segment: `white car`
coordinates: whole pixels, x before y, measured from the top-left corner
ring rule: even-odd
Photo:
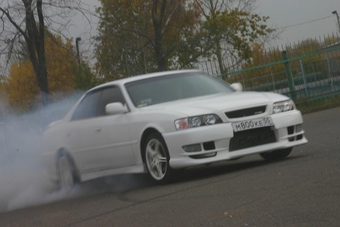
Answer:
[[[295,107],[294,102],[287,97],[276,93],[254,92],[243,92],[240,84],[230,85],[219,79],[195,70],[183,70],[148,74],[114,81],[96,87],[86,92],[62,120],[51,124],[44,133],[46,149],[44,155],[52,175],[62,188],[71,189],[75,183],[109,175],[132,173],[149,173],[152,178],[159,182],[166,182],[176,175],[176,170],[194,166],[234,159],[253,154],[259,154],[265,159],[272,160],[284,158],[290,154],[293,147],[307,143],[302,126],[303,121],[301,113]]]

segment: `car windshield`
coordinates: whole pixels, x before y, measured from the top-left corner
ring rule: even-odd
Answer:
[[[128,93],[133,103],[137,107],[143,107],[177,100],[190,98],[223,93],[231,93],[235,91],[226,83],[218,79],[203,73],[195,72],[190,73],[182,73],[162,76],[130,82],[125,84]]]

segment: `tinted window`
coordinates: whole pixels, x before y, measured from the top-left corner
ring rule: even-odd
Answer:
[[[142,107],[177,100],[221,93],[231,93],[235,91],[226,83],[220,80],[202,73],[196,72],[191,73],[176,74],[163,76],[140,80],[128,83],[125,85],[129,95],[135,106]]]
[[[75,111],[72,117],[73,122],[75,120],[89,119],[88,118],[96,117],[98,112],[98,104],[101,91],[97,91],[89,93],[88,93],[81,102]]]
[[[120,102],[124,105],[125,104],[125,100],[119,87],[111,87],[104,89],[102,92],[99,103],[99,111],[98,115],[102,116],[105,115],[106,115],[105,110],[106,105],[110,103],[116,102]]]

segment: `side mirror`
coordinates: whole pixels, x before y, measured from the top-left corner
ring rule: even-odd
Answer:
[[[124,105],[120,102],[116,102],[114,103],[110,103],[106,105],[105,110],[106,114],[110,115],[119,114],[123,114],[129,111],[128,110],[128,109],[126,105]]]
[[[236,91],[241,92],[243,89],[243,87],[241,83],[234,83],[230,85],[232,86],[231,87],[235,89]]]

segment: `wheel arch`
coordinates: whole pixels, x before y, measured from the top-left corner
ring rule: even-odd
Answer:
[[[142,159],[143,163],[145,163],[146,159],[145,161],[144,146],[146,142],[146,140],[150,134],[154,133],[158,133],[159,135],[163,137],[161,133],[156,129],[152,127],[148,127],[150,128],[145,129],[142,135],[140,145],[140,152]]]
[[[166,184],[171,182],[175,179],[178,172],[177,170],[172,169],[169,162],[171,157],[165,140],[161,132],[154,128],[148,128],[143,132],[141,141],[140,146],[142,159],[145,166],[146,170],[151,178],[160,184]],[[146,161],[146,156],[147,156],[144,150],[144,148],[146,145],[148,139],[154,139],[158,140],[158,142],[162,144],[163,149],[162,149],[164,153],[162,153],[164,157],[166,160],[166,164],[165,166],[161,165],[162,171],[162,176],[155,177],[154,173],[151,172],[153,172],[149,166],[150,163]],[[163,168],[164,166],[165,170]],[[149,156],[148,159],[150,158]]]

